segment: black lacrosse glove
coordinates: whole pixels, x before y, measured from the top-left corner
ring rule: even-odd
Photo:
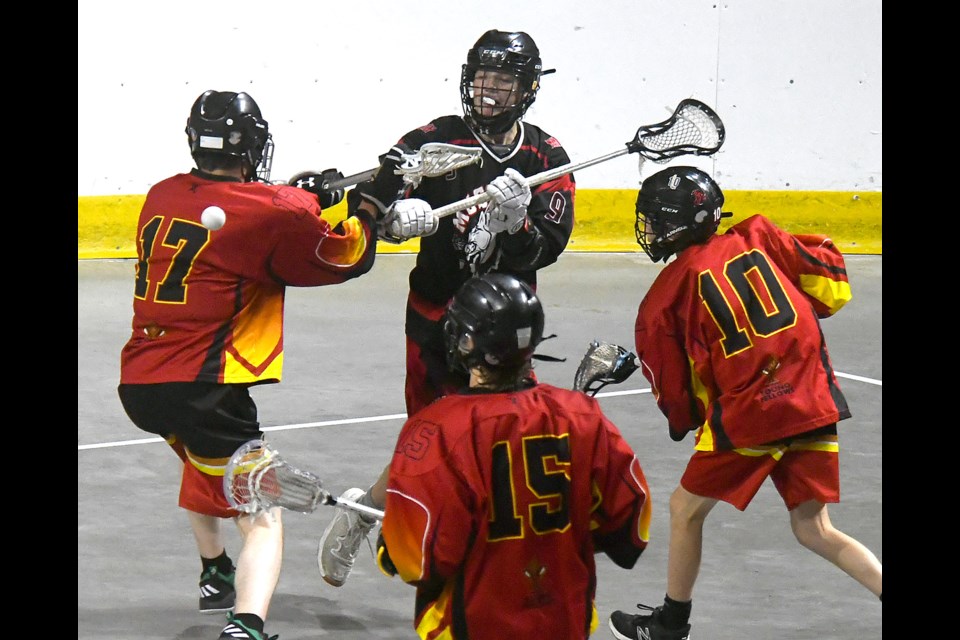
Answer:
[[[343,172],[331,167],[319,173],[308,171],[299,173],[290,179],[288,184],[312,193],[317,196],[322,209],[326,209],[334,206],[343,200],[345,193],[344,187],[332,190],[323,188],[324,183],[344,178]]]
[[[377,539],[377,564],[381,571],[389,577],[397,576],[398,571],[389,555],[381,529]]]

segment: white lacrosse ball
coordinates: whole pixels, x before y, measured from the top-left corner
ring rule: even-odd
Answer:
[[[217,206],[213,205],[205,208],[201,215],[201,223],[210,230],[218,230],[223,227],[226,221],[226,216],[224,210]]]

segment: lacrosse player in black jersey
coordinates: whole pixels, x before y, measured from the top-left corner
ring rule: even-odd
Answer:
[[[469,49],[459,83],[464,115],[443,115],[405,134],[382,158],[380,169],[371,181],[360,184],[347,195],[350,210],[362,209],[387,222],[395,242],[421,236],[416,264],[410,274],[406,321],[406,410],[410,417],[434,400],[469,384],[468,375],[448,369],[441,320],[448,304],[463,283],[474,276],[490,272],[509,273],[536,289],[536,271],[554,263],[566,246],[573,230],[575,182],[571,173],[530,189],[524,178],[571,162],[560,141],[540,128],[521,119],[537,97],[541,76],[555,71],[544,71],[537,45],[528,33],[489,30]],[[376,523],[354,511],[339,509],[321,538],[318,560],[324,580],[335,586],[344,585],[360,546]],[[395,170],[405,154],[427,143],[443,143],[482,149],[482,161],[437,177],[425,177],[415,188],[409,189]],[[384,508],[387,469],[368,491],[357,488],[348,489],[342,497],[380,509]],[[485,192],[492,199],[440,220],[433,209]]]

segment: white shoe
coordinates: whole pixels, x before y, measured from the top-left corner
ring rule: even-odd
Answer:
[[[318,565],[323,579],[332,586],[339,587],[344,584],[351,571],[360,547],[362,540],[366,540],[369,533],[377,522],[367,522],[358,511],[337,506],[335,515],[325,530],[319,542],[318,557]],[[357,502],[367,493],[360,488],[350,488],[341,495],[341,499]]]

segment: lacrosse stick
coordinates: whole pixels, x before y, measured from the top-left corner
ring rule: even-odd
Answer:
[[[231,507],[239,511],[256,516],[276,507],[308,514],[314,512],[319,505],[341,506],[382,519],[384,512],[352,501],[337,498],[324,489],[320,478],[314,474],[294,467],[284,460],[276,450],[263,440],[251,440],[239,447],[231,457],[226,467],[223,482],[224,495]]]
[[[424,177],[440,177],[456,169],[481,161],[482,149],[443,143],[426,143],[418,150],[402,154],[401,163],[394,173],[402,176],[405,184],[412,188],[417,188]],[[335,180],[325,181],[322,185],[323,190],[335,190],[355,185],[372,179],[379,171],[379,166],[374,168]]]
[[[537,186],[578,170],[602,163],[629,153],[638,153],[644,158],[658,162],[662,162],[681,155],[712,155],[719,150],[725,140],[725,128],[720,118],[709,106],[695,99],[685,99],[679,103],[671,117],[660,123],[641,126],[632,140],[626,143],[626,148],[589,160],[565,165],[530,176],[525,180],[530,187]],[[491,199],[486,193],[481,193],[433,210],[437,217],[442,218],[485,202]]]
[[[633,353],[615,344],[594,340],[590,344],[575,374],[573,389],[594,396],[605,386],[612,383],[619,383],[624,381],[638,369],[637,356]]]

